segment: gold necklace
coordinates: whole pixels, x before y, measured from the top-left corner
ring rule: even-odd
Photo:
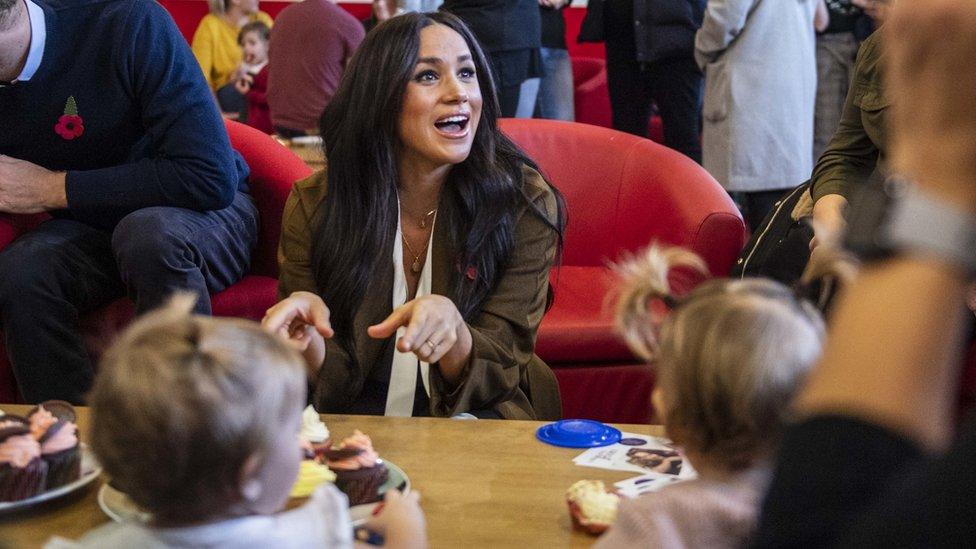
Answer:
[[[405,236],[401,230],[401,237],[403,242],[406,246],[409,252],[414,258],[414,259],[411,265],[411,271],[414,273],[420,273],[422,269],[422,266],[420,262],[420,254],[416,253],[413,248],[408,241]],[[430,234],[424,246],[424,251],[426,251],[427,243],[429,243]]]
[[[437,211],[437,208],[431,210],[421,217],[419,223],[419,227],[424,230],[427,226],[427,220],[431,218],[431,216],[435,215]]]

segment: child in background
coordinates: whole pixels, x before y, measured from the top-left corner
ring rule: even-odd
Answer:
[[[761,279],[708,281],[681,298],[672,297],[667,276],[674,266],[706,271],[702,260],[687,250],[652,247],[637,259],[618,267],[624,281],[617,314],[618,327],[634,352],[648,360],[654,359],[658,381],[651,399],[668,435],[683,451],[700,476],[620,504],[616,521],[597,543],[597,548],[644,547],[741,547],[747,544],[755,530],[762,497],[771,473],[769,469],[791,400],[821,352],[824,329],[822,318],[814,307],[777,282]],[[657,330],[653,325],[652,314],[657,302],[673,309]]]
[[[267,98],[268,68],[268,49],[270,34],[270,29],[264,22],[256,21],[247,24],[242,28],[238,36],[238,42],[243,51],[243,62],[238,71],[239,76],[235,83],[236,89],[247,99],[247,124],[268,134],[274,133]]]
[[[354,542],[346,497],[329,482],[319,487],[302,507],[282,512],[301,460],[299,433],[306,390],[304,359],[251,321],[188,315],[194,298],[181,296],[168,306],[135,322],[106,353],[89,400],[92,414],[91,445],[113,484],[154,517],[149,525],[133,521],[99,527],[75,542],[55,538],[48,548],[108,547],[352,547]],[[382,512],[368,525],[393,545],[417,548],[426,544],[424,520],[415,491],[405,495],[390,489]]]

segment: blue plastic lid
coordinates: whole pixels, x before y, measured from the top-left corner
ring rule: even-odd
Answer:
[[[616,443],[621,439],[621,432],[617,429],[597,421],[582,419],[571,419],[559,421],[541,426],[536,433],[536,437],[543,442],[560,447],[581,448],[601,447]]]

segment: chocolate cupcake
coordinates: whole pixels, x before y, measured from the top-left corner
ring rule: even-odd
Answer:
[[[48,410],[42,405],[40,405],[31,410],[27,417],[29,424],[30,432],[34,439],[38,441],[42,438],[50,427],[59,421],[57,417],[52,412]]]
[[[27,418],[30,419],[32,415],[41,410],[46,410],[59,420],[75,423],[77,419],[76,413],[73,406],[68,402],[60,400],[48,400],[40,404],[34,408],[28,413]]]
[[[24,427],[29,429],[29,421],[25,418],[18,416],[9,414],[0,415],[0,430],[9,427]]]
[[[73,422],[59,420],[48,428],[46,432],[39,441],[41,450],[41,456],[48,466],[46,486],[47,491],[75,481],[80,477],[81,467],[81,456],[77,434],[77,427]]]
[[[388,470],[373,448],[370,438],[356,429],[353,436],[342,441],[338,448],[324,452],[328,467],[336,474],[335,486],[347,495],[351,506],[379,501],[383,497],[378,493],[380,487],[388,478]]]
[[[26,499],[34,496],[43,491],[45,487],[48,465],[41,457],[40,444],[31,436],[29,428],[22,426],[0,428],[0,501],[14,501]]]

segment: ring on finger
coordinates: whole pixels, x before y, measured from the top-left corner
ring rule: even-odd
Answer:
[[[429,339],[425,341],[425,345],[428,345],[430,348],[428,355],[429,354],[434,352],[437,346],[437,344],[436,344]]]

